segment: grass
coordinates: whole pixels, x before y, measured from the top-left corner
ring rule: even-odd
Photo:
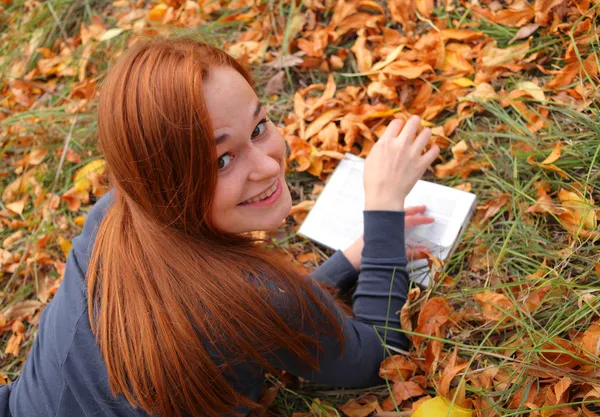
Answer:
[[[554,215],[527,215],[524,210],[537,201],[535,182],[546,180],[554,197],[561,187],[571,191],[573,184],[580,184],[596,202],[600,201],[600,110],[595,102],[582,112],[559,102],[538,103],[537,109],[548,109],[548,127],[532,134],[518,110],[492,101],[479,103],[482,112],[463,121],[452,138],[454,144],[464,139],[476,153],[476,160],[490,165],[465,179],[456,176],[435,181],[452,187],[468,180],[482,203],[502,193],[510,195],[507,202],[484,224],[473,222],[438,282],[422,292],[413,309],[416,313],[424,300],[434,296],[447,298],[457,311],[477,307],[473,296],[488,290],[501,294],[512,302],[512,308],[495,305],[508,320],[483,322],[466,318],[451,326],[445,338],[423,335],[426,339],[442,341],[446,351],[457,348],[460,357],[471,364],[453,386],[465,381],[467,393],[480,395],[487,410],[484,415],[518,416],[533,413],[522,404],[515,410],[506,406],[515,393],[540,388],[530,373],[543,371],[570,378],[576,382],[594,383],[596,379],[577,370],[554,366],[543,359],[552,353],[574,357],[571,351],[554,340],[559,337],[567,340],[600,318],[600,288],[593,264],[600,261],[600,241],[572,236]],[[68,112],[68,96],[77,81],[76,77],[62,77],[54,90],[50,85],[37,86],[44,91],[30,108],[0,106],[0,158],[5,162],[15,162],[35,148],[48,148],[48,154],[34,176],[44,191],[61,196],[73,185],[73,175],[80,167],[97,158],[95,104],[76,116]],[[61,38],[75,36],[81,23],[89,25],[93,15],[104,16],[111,5],[92,0],[42,2],[33,6],[23,0],[15,0],[0,16],[0,88],[6,91],[13,81],[33,69],[41,57],[37,51],[24,61],[22,71],[15,75],[15,63],[24,60],[23,49],[32,43],[51,49]],[[87,210],[72,214],[63,204],[48,215],[29,201],[22,215],[9,217],[11,222],[20,222],[27,235],[8,249],[20,255],[35,247],[41,237],[50,236],[45,251],[51,258],[65,262],[57,237],[70,240],[82,230],[73,219]],[[385,385],[362,390],[334,390],[315,384],[294,381],[281,389],[271,408],[271,415],[286,415],[311,409],[314,415],[342,415],[324,402],[338,405],[367,392],[385,394],[390,388]],[[292,106],[294,91],[301,86],[326,82],[328,74],[315,70],[303,71],[286,67],[284,89],[276,98],[264,96],[264,87],[277,70],[257,65],[254,73],[260,95],[268,105],[270,116],[280,127]],[[18,269],[0,271],[0,311],[22,300],[35,299],[42,278],[58,279],[58,271],[50,265],[23,262]],[[215,11],[212,22],[200,28],[176,28],[175,33],[219,44],[233,40],[244,28],[242,22],[220,22],[235,11]],[[270,0],[263,1],[275,27],[270,35],[282,43],[279,52],[288,54],[292,45],[290,24],[303,8]],[[293,219],[275,238],[273,244],[292,253],[315,252],[324,259],[333,252],[295,235]],[[38,330],[34,318],[27,326],[20,356],[0,355],[0,371],[11,379],[16,378]],[[98,46],[89,62],[97,67],[93,80],[100,81],[115,51],[125,48],[129,32]],[[551,62],[563,56],[566,45],[575,41],[572,32],[568,38],[534,36],[530,53],[544,49]],[[473,383],[475,375],[494,366],[504,371],[511,384],[505,388],[481,389]],[[295,203],[312,196],[310,191],[318,181],[306,173],[291,172],[288,177]],[[557,141],[563,142],[562,155],[554,164],[568,174],[568,179],[526,162],[532,153],[538,162],[544,159]],[[517,30],[485,21],[480,30],[498,41],[498,47],[506,47]],[[531,314],[520,309],[529,286],[529,293],[549,286],[538,309]],[[338,88],[369,83],[369,78],[334,75]],[[13,168],[4,163],[0,169],[0,182],[2,190],[17,178]],[[467,9],[459,8],[448,15],[457,27],[473,18]],[[507,88],[523,80],[545,75],[530,71],[501,81]],[[476,254],[489,256],[489,268],[472,269],[472,259]],[[60,162],[61,150],[70,149],[80,158],[80,162]],[[350,34],[327,51],[351,47],[355,38]],[[351,54],[340,73],[357,73],[356,62]],[[0,243],[17,230],[4,225],[0,229]],[[515,144],[531,145],[534,152],[510,151]],[[3,353],[11,332],[0,335],[0,348]],[[586,361],[597,369],[599,357],[590,354]],[[588,45],[597,54],[599,42],[596,35]],[[73,49],[73,57],[80,57],[84,49],[80,46]],[[276,376],[268,376],[268,386],[280,383]],[[108,13],[107,27],[117,19]],[[582,60],[581,50],[575,49],[577,59]],[[597,94],[598,85],[588,74]],[[553,409],[550,405],[537,410]]]

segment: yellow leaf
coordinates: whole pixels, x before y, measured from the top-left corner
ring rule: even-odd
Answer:
[[[485,46],[482,51],[482,63],[484,67],[493,67],[501,65],[511,64],[525,57],[530,48],[530,40],[528,39],[527,41],[507,48],[498,48],[495,41]]]
[[[62,251],[66,258],[68,254],[72,247],[72,242],[67,239],[63,238],[62,236],[58,236],[58,242],[60,247]]]
[[[412,415],[414,417],[435,417],[439,416],[452,417],[473,417],[473,411],[460,407],[455,404],[451,407],[449,401],[442,397],[435,397],[420,404]]]
[[[385,60],[377,62],[378,63],[374,64],[371,70],[368,74],[371,74],[376,72],[382,69],[396,60],[400,54],[404,47],[404,44],[397,46],[390,54],[389,54]]]
[[[113,28],[108,30],[99,37],[98,40],[102,42],[102,41],[106,41],[114,38],[121,34],[124,30],[125,29],[120,28]]]
[[[391,64],[381,71],[387,74],[403,77],[409,79],[415,79],[421,76],[425,71],[429,71],[434,72],[433,68],[428,64],[416,64],[408,66],[400,62],[396,62]]]
[[[558,195],[563,207],[567,208],[571,213],[576,223],[583,223],[584,227],[590,230],[596,230],[597,221],[593,205],[593,201],[586,201],[576,193],[561,189],[558,194]]]
[[[560,158],[561,152],[561,145],[559,141],[551,153],[545,160],[540,163],[543,164],[550,164],[554,162]]]
[[[76,218],[75,216],[74,222],[77,226],[82,227],[84,226],[85,221],[85,217],[83,216],[77,216]]]
[[[168,8],[168,4],[160,3],[151,9],[148,13],[148,20],[150,21],[154,21],[158,22],[162,21],[163,18]]]
[[[101,175],[105,172],[106,161],[102,159],[98,159],[91,162],[87,164],[83,167],[77,171],[74,177],[74,188],[79,192],[89,192],[92,185],[91,181],[87,177],[89,173],[95,172]]]
[[[28,199],[28,195],[27,195],[22,199],[6,205],[6,208],[11,211],[17,214],[21,215],[23,212],[26,203]]]
[[[394,114],[402,110],[402,108],[394,108],[387,110],[383,111],[379,111],[366,114],[365,116],[361,118],[361,122],[362,121],[379,118],[385,118]]]
[[[462,87],[466,87],[475,86],[476,84],[471,80],[465,77],[459,77],[461,78],[454,79],[451,81],[458,85]]]
[[[543,89],[534,83],[530,81],[521,81],[516,85],[515,89],[523,91],[538,101],[545,102],[546,100]]]

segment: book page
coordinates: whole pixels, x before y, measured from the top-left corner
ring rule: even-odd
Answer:
[[[364,159],[348,153],[345,159],[341,161],[329,178],[315,205],[297,232],[302,235],[335,250],[348,248],[363,232],[363,213],[365,202],[363,177],[364,173]],[[406,242],[408,246],[427,245],[433,255],[442,260],[446,259],[451,254],[463,225],[468,221],[475,203],[475,195],[431,182],[419,180],[408,195],[404,207],[426,204],[427,208],[424,214],[435,218],[434,223],[412,227],[406,232]],[[408,263],[407,268],[412,279],[424,286],[429,282],[429,269],[426,260],[416,260]]]

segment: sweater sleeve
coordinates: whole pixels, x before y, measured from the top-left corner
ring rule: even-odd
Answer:
[[[349,261],[341,250],[338,250],[310,274],[311,277],[316,280],[333,286],[344,292],[353,286],[356,282],[359,273]]]
[[[310,352],[318,359],[319,369],[313,370],[295,356],[285,350],[276,351],[273,357],[273,364],[290,373],[318,383],[340,387],[366,387],[384,383],[378,374],[380,364],[389,354],[383,346],[383,342],[395,347],[406,349],[409,342],[400,330],[398,312],[406,301],[408,289],[407,261],[405,251],[404,225],[405,211],[364,211],[365,241],[357,287],[353,297],[355,318],[345,317],[329,294],[321,290],[317,283],[312,281],[317,293],[334,314],[343,330],[344,344],[343,353],[339,342],[334,336],[322,333],[316,335],[312,333],[312,327],[304,327],[300,330],[318,339],[321,349]]]

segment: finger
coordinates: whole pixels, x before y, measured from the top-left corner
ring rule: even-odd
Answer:
[[[380,139],[380,140],[388,138],[396,138],[400,133],[405,124],[404,120],[398,119],[394,119],[389,123]]]
[[[414,247],[407,247],[406,252],[406,253],[408,260],[424,259],[428,258],[427,254],[430,253],[430,249],[424,246],[416,246]]]
[[[422,163],[426,165],[426,166],[430,166],[433,162],[438,156],[440,152],[440,147],[436,144],[435,144],[431,146],[431,147],[422,157],[421,159]]]
[[[435,218],[430,216],[424,216],[418,215],[420,216],[413,216],[405,217],[405,228],[409,228],[424,224],[430,224],[435,222]]]
[[[426,128],[422,130],[413,143],[413,146],[418,153],[420,155],[425,147],[427,145],[432,134],[431,129],[427,128]]]
[[[399,137],[400,141],[404,141],[410,143],[411,143],[420,125],[421,120],[420,117],[414,115],[409,118],[404,127],[400,133]]]
[[[418,205],[416,206],[410,206],[405,208],[405,211],[407,215],[412,215],[425,212],[426,210],[426,205]]]

